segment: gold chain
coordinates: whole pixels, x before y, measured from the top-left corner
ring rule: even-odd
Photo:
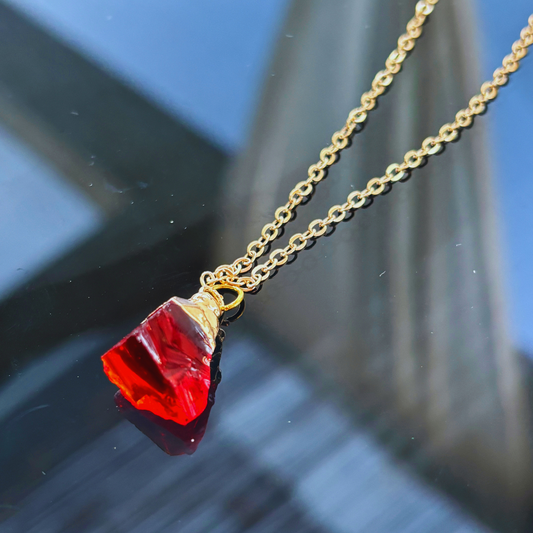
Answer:
[[[361,96],[361,105],[350,112],[343,128],[332,135],[332,143],[320,152],[320,161],[309,167],[307,180],[299,182],[290,193],[288,202],[276,210],[274,221],[265,225],[261,232],[261,237],[248,245],[246,254],[229,265],[221,265],[213,272],[205,271],[200,278],[202,289],[221,283],[239,288],[246,292],[253,291],[269,278],[271,273],[287,263],[292,255],[304,249],[309,243],[325,235],[329,228],[343,221],[347,215],[362,207],[370,197],[380,195],[393,183],[403,179],[414,169],[420,166],[427,158],[440,152],[444,144],[454,141],[462,129],[471,125],[474,116],[483,112],[487,104],[497,96],[499,88],[507,83],[510,74],[518,70],[520,61],[527,53],[528,47],[533,44],[533,14],[528,18],[528,25],[520,32],[520,39],[513,43],[512,52],[503,59],[502,65],[493,72],[493,80],[482,83],[479,94],[471,98],[468,107],[456,113],[454,122],[444,124],[436,137],[428,137],[423,141],[420,149],[407,151],[401,164],[394,163],[388,166],[383,176],[372,178],[362,191],[354,191],[349,194],[345,203],[332,206],[325,218],[312,221],[305,232],[291,235],[288,246],[271,251],[267,262],[256,265],[257,259],[265,253],[268,245],[280,236],[280,229],[290,221],[299,204],[314,191],[316,185],[325,178],[327,169],[336,162],[338,154],[346,147],[357,126],[365,121],[369,111],[374,108],[378,97],[382,94],[398,72],[409,51],[413,49],[416,41],[422,33],[422,25],[439,0],[421,0],[416,4],[415,15],[407,24],[407,32],[398,39],[397,47],[386,60],[386,68],[377,73],[372,83],[372,89]],[[250,276],[242,275],[251,270]]]

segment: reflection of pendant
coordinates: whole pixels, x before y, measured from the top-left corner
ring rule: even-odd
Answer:
[[[230,309],[241,303],[243,292],[231,287],[217,286],[196,294],[190,299],[171,298],[152,313],[135,329],[102,357],[105,373],[112,382],[118,386],[125,399],[136,408],[150,412],[162,418],[186,425],[199,416],[207,407],[210,384],[210,365],[219,329],[219,319],[223,311]],[[223,300],[216,288],[229,288],[237,292],[237,299],[225,306]]]

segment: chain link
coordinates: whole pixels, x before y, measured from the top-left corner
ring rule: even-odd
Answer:
[[[343,128],[333,134],[330,145],[321,151],[319,161],[309,167],[307,179],[298,183],[289,194],[288,202],[276,210],[274,221],[263,226],[260,237],[249,244],[245,255],[237,259],[230,265],[221,265],[213,272],[204,272],[200,278],[202,286],[223,282],[236,285],[249,290],[250,280],[240,276],[252,269],[259,258],[266,252],[268,245],[278,237],[281,229],[292,219],[294,213],[303,200],[312,195],[316,186],[327,176],[327,169],[337,161],[338,154],[348,146],[350,138],[359,124],[364,123],[370,110],[374,109],[378,98],[392,82],[394,77],[401,69],[402,64],[422,33],[422,26],[433,9],[438,0],[421,0],[416,4],[414,17],[408,22],[406,31],[398,40],[396,49],[390,54],[385,63],[386,68],[377,73],[371,85],[371,90],[361,96],[361,105],[350,112]]]
[[[269,243],[278,238],[281,228],[290,221],[298,205],[313,192],[315,187],[326,176],[326,169],[336,161],[337,154],[348,145],[349,139],[358,124],[366,120],[367,112],[374,108],[378,97],[392,81],[395,74],[400,71],[402,63],[422,32],[422,25],[439,0],[422,0],[417,3],[414,16],[407,25],[407,32],[398,38],[398,46],[388,57],[385,70],[378,72],[372,83],[372,89],[361,96],[361,106],[352,110],[344,127],[333,135],[331,145],[321,150],[319,162],[309,167],[308,179],[297,184],[289,195],[289,201],[275,211],[275,221],[264,226],[259,239],[251,242],[248,246],[246,254],[229,265],[221,265],[213,272],[205,271],[200,278],[203,287],[223,282],[240,288],[246,292],[254,290],[267,280],[273,271],[286,264],[291,255],[304,249],[310,242],[325,235],[329,228],[341,222],[351,213],[365,205],[369,197],[381,195],[390,184],[401,180],[409,175],[410,171],[418,167],[428,158],[439,153],[445,144],[457,139],[460,131],[472,124],[474,116],[484,112],[487,104],[497,96],[499,88],[507,83],[510,74],[518,69],[520,60],[527,54],[528,49],[533,43],[533,14],[528,18],[528,25],[520,32],[520,39],[513,43],[512,52],[503,59],[502,66],[494,71],[492,80],[481,84],[480,93],[471,98],[467,108],[458,111],[453,122],[444,124],[436,136],[425,138],[419,150],[410,150],[404,156],[403,163],[394,163],[388,166],[383,176],[372,178],[363,190],[350,192],[345,203],[332,206],[325,218],[312,221],[305,232],[292,234],[286,247],[272,251],[264,263],[256,265],[257,259],[265,253]],[[249,276],[242,275],[252,270]]]

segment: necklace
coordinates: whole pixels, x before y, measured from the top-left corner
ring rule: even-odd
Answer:
[[[110,380],[119,387],[123,397],[134,407],[183,426],[197,422],[208,406],[209,391],[212,386],[211,365],[221,333],[220,325],[239,317],[244,309],[244,294],[256,292],[279,268],[290,263],[294,257],[356,211],[370,202],[372,198],[388,191],[394,183],[404,180],[428,158],[441,152],[444,145],[457,139],[461,130],[472,125],[475,116],[484,112],[489,102],[497,97],[499,88],[507,83],[509,76],[518,69],[520,61],[533,43],[533,14],[512,47],[512,52],[503,59],[502,66],[494,71],[492,80],[482,83],[479,93],[471,98],[467,108],[458,111],[453,122],[444,124],[436,136],[426,138],[419,149],[407,151],[402,162],[389,164],[383,176],[370,179],[363,190],[351,192],[344,203],[331,206],[325,218],[312,220],[305,232],[292,234],[285,247],[272,250],[264,262],[258,260],[269,252],[270,245],[281,236],[282,231],[292,219],[299,205],[309,200],[318,184],[326,177],[328,169],[336,162],[341,151],[349,146],[352,135],[365,121],[369,112],[375,107],[378,97],[385,92],[422,33],[422,27],[439,0],[421,0],[416,4],[415,13],[385,63],[385,68],[377,73],[369,90],[361,96],[361,105],[350,111],[345,125],[332,136],[330,145],[321,151],[319,161],[309,167],[307,179],[298,183],[290,192],[287,203],[276,210],[274,220],[263,227],[260,237],[249,244],[245,254],[229,264],[219,266],[213,271],[205,271],[200,278],[201,289],[188,300],[173,297],[155,310],[135,329],[102,357],[105,372]],[[231,291],[235,297],[227,304],[222,295]],[[227,319],[225,313],[235,308],[237,312]]]

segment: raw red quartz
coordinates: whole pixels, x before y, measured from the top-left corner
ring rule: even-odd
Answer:
[[[146,320],[103,356],[104,370],[109,379],[118,386],[123,396],[136,408],[149,411],[162,418],[186,425],[200,415],[207,406],[210,383],[210,364],[215,345],[215,340],[201,323],[185,310],[195,306],[190,301],[177,298],[172,298],[153,312]]]

